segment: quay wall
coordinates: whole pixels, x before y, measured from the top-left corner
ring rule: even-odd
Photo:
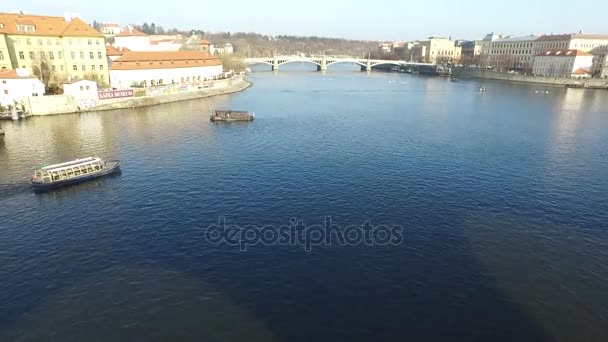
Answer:
[[[252,84],[240,75],[229,79],[214,81],[209,88],[205,88],[191,91],[171,94],[165,94],[137,97],[96,100],[77,99],[68,95],[61,95],[34,97],[29,97],[27,102],[29,102],[29,112],[35,116],[110,110],[142,107],[195,99],[229,94],[239,92],[249,88]]]
[[[559,78],[536,76],[513,74],[488,70],[468,68],[452,68],[452,76],[456,77],[471,78],[488,79],[508,81],[514,82],[531,83],[561,86],[566,86],[566,84],[580,84],[592,88],[597,88],[608,89],[608,80],[604,79],[579,79]]]

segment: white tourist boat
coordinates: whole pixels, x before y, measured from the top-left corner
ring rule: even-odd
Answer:
[[[75,184],[119,172],[120,170],[120,164],[119,160],[105,161],[97,157],[89,157],[87,158],[79,159],[63,163],[46,166],[36,170],[31,180],[32,186],[35,191],[41,191],[48,190],[72,184]]]

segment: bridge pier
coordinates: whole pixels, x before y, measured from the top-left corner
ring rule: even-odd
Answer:
[[[272,70],[274,71],[278,71],[279,69],[279,62],[277,58],[275,57],[274,56],[273,61]]]
[[[320,65],[317,66],[317,71],[327,71],[327,62],[325,57],[322,57]]]

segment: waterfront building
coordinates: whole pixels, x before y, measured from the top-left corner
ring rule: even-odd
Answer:
[[[608,78],[608,48],[603,48],[599,49],[594,49],[593,53],[592,72],[593,77],[604,78]]]
[[[481,59],[482,48],[482,44],[483,44],[481,40],[475,40],[473,41],[465,41],[461,43],[462,52],[461,55],[461,63],[468,65],[480,65]]]
[[[215,47],[214,45],[210,45],[210,48],[211,54],[216,55],[224,55],[233,54],[234,50],[232,45],[230,43],[226,43],[223,47]]]
[[[29,96],[43,96],[45,92],[45,86],[38,78],[32,77],[27,69],[7,69],[0,69],[0,105],[5,107],[11,105],[22,103],[23,99]]]
[[[484,59],[482,64],[486,66],[490,66],[501,69],[516,69],[526,71],[530,71],[533,67],[535,55],[535,41],[540,37],[531,35],[522,37],[502,37],[489,42],[487,45],[487,51],[483,56]]]
[[[112,88],[121,89],[127,89],[131,87],[145,87],[170,84],[199,84],[203,81],[215,78],[223,72],[221,61],[215,56],[198,51],[168,51],[156,52],[152,51],[142,52],[131,51],[126,53],[112,63],[110,74]]]
[[[460,63],[462,47],[456,45],[453,40],[439,37],[429,37],[429,39],[417,42],[411,49],[411,59],[415,61],[435,64],[448,63]]]
[[[549,50],[535,57],[533,67],[533,74],[541,76],[554,77],[564,77],[568,78],[572,77],[579,78],[586,78],[591,76],[591,71],[593,56],[592,54],[579,50],[558,49],[560,50]]]
[[[72,80],[68,80],[62,82],[63,91],[65,95],[70,95],[77,99],[87,98],[96,99],[98,96],[98,90],[97,83],[93,81],[80,79],[76,79]]]
[[[0,13],[0,50],[3,58],[0,62],[0,66],[13,69],[24,68],[29,70],[31,75],[36,75],[43,79],[43,83],[58,82],[69,77],[94,79],[105,84],[108,80],[108,68],[105,50],[104,36],[80,19],[69,13],[62,17],[34,15],[15,13]],[[10,59],[10,66],[6,63]]]
[[[122,28],[119,24],[115,23],[102,23],[101,26],[101,33],[105,35],[106,36],[111,37],[120,34],[121,31],[122,33]]]

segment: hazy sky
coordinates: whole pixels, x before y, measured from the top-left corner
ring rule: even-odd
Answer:
[[[571,1],[563,0],[542,1],[526,0],[489,1],[485,0],[438,0],[424,1],[408,0],[237,0],[148,0],[1,0],[0,11],[8,11],[18,9],[34,14],[61,15],[66,11],[78,12],[88,23],[94,20],[116,22],[120,24],[154,22],[166,28],[175,27],[182,29],[197,28],[207,31],[241,31],[274,34],[313,35],[359,39],[388,40],[409,40],[425,38],[432,35],[466,39],[477,39],[492,31],[509,34],[552,33],[582,32],[593,33],[608,33],[608,0],[593,0],[577,8]]]

